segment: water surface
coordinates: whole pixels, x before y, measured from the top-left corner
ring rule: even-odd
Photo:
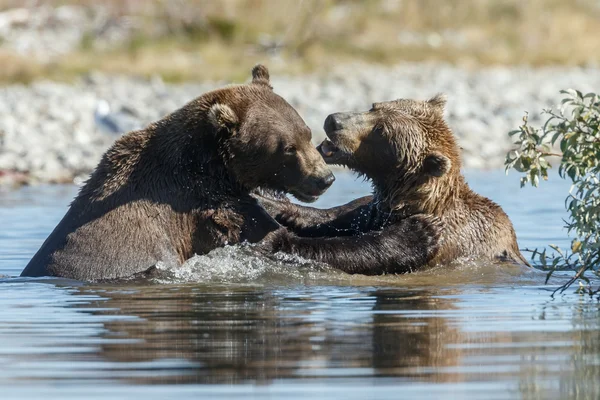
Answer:
[[[510,398],[600,398],[600,306],[597,302],[570,292],[552,299],[549,294],[567,278],[560,275],[544,286],[545,273],[535,270],[465,262],[457,266],[402,276],[367,277],[346,275],[325,266],[283,257],[270,263],[243,248],[229,247],[189,261],[178,273],[160,282],[94,285],[59,279],[24,279],[17,276],[64,213],[77,188],[70,186],[45,186],[0,193],[0,315],[0,385],[3,399],[124,399],[253,398],[284,399],[445,398],[499,399]],[[569,242],[561,219],[566,217],[563,201],[569,186],[555,178],[538,189],[519,189],[518,178],[498,172],[467,173],[471,187],[501,204],[514,222],[521,248],[542,246],[549,243],[567,246]],[[337,173],[338,180],[316,206],[336,205],[368,192],[368,185],[346,173]]]

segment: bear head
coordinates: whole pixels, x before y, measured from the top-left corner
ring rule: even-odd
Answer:
[[[324,128],[328,138],[317,148],[328,164],[344,165],[370,179],[373,183],[376,194],[392,208],[402,207],[411,202],[418,205],[419,209],[429,211],[449,193],[447,187],[460,173],[460,161],[459,150],[452,133],[444,120],[443,114],[446,100],[442,94],[426,101],[401,99],[373,104],[372,108],[366,112],[340,113],[331,114],[325,119]]]
[[[208,119],[219,138],[225,163],[230,172],[241,185],[250,190],[260,187],[278,190],[290,193],[303,202],[311,202],[317,199],[333,182],[335,178],[319,153],[311,143],[311,131],[293,107],[281,97],[273,92],[270,82],[267,68],[258,64],[252,71],[252,83],[226,88],[216,92],[207,111]]]

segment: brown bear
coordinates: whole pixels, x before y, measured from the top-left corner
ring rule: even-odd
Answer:
[[[268,70],[260,65],[253,68],[251,84],[231,86],[204,94],[173,113],[141,130],[131,132],[118,139],[105,154],[61,221],[23,271],[21,276],[56,276],[89,281],[123,278],[150,271],[159,262],[176,267],[194,254],[203,254],[217,247],[244,241],[256,242],[279,226],[250,195],[251,191],[260,186],[291,193],[301,200],[312,201],[329,187],[335,178],[311,142],[311,132],[297,112],[282,98],[274,93],[270,85]]]
[[[370,111],[353,113],[337,113],[327,116],[324,126],[328,138],[318,147],[327,163],[346,166],[372,181],[374,194],[354,201],[346,205],[327,210],[322,210],[261,198],[262,205],[281,223],[303,237],[351,235],[355,247],[361,246],[360,234],[375,229],[385,233],[386,221],[397,219],[401,221],[408,216],[422,213],[439,218],[442,224],[439,246],[429,265],[451,262],[460,257],[472,257],[482,259],[501,259],[528,265],[518,249],[515,233],[511,222],[500,206],[470,190],[461,173],[460,153],[453,134],[444,120],[445,96],[439,95],[427,101],[419,101],[402,99],[374,104]],[[319,255],[318,251],[308,251],[287,244],[289,233],[278,231],[269,236],[270,246],[275,250],[287,251],[309,257]],[[355,268],[353,260],[335,265],[349,272],[378,273],[389,271],[390,267],[371,264],[369,268]],[[398,252],[393,243],[384,242],[377,248],[370,248],[374,257],[384,258],[381,254]],[[396,272],[401,272],[403,268],[391,268]]]

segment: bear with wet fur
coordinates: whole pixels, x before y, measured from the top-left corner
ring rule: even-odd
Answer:
[[[429,261],[430,265],[450,262],[461,257],[495,260],[499,259],[528,265],[518,248],[515,232],[511,222],[500,206],[470,189],[461,173],[460,151],[453,134],[444,119],[445,96],[439,95],[427,101],[402,99],[374,104],[370,111],[353,113],[336,113],[327,117],[324,126],[328,138],[318,147],[327,163],[346,166],[371,180],[375,194],[329,210],[322,210],[277,202],[263,202],[280,223],[303,235],[337,235],[345,229],[352,231],[370,214],[372,219],[398,218],[421,213],[439,218],[442,224],[441,239],[434,258]]]
[[[297,112],[282,98],[273,92],[267,69],[259,65],[252,70],[252,83],[227,87],[204,94],[173,113],[141,130],[131,132],[118,139],[105,154],[61,221],[23,271],[22,276],[56,276],[88,281],[125,278],[151,271],[159,263],[168,267],[177,267],[194,254],[203,254],[217,247],[245,241],[256,242],[279,226],[249,193],[259,186],[290,193],[305,201],[313,201],[333,183],[333,175],[311,142],[311,132]]]

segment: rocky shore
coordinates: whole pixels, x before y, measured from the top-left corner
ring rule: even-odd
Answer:
[[[341,66],[330,73],[288,77],[274,75],[272,82],[275,90],[295,106],[312,130],[315,144],[324,138],[321,127],[324,119],[330,112],[368,109],[372,102],[394,99],[399,97],[425,99],[439,92],[448,94],[447,119],[463,149],[463,160],[466,168],[498,168],[502,166],[505,153],[511,146],[507,133],[518,126],[525,111],[530,111],[530,121],[535,124],[541,123],[540,111],[560,103],[560,89],[575,88],[584,92],[600,90],[600,70],[591,68],[528,68],[504,67],[469,70],[447,65],[431,64],[405,64],[392,68],[358,64]],[[143,126],[171,112],[200,94],[226,84],[225,82],[192,83],[180,85],[167,85],[157,78],[149,80],[126,77],[92,74],[73,84],[42,81],[27,85],[8,85],[0,88],[0,185],[6,185],[81,181],[95,166],[104,151],[123,132]]]

